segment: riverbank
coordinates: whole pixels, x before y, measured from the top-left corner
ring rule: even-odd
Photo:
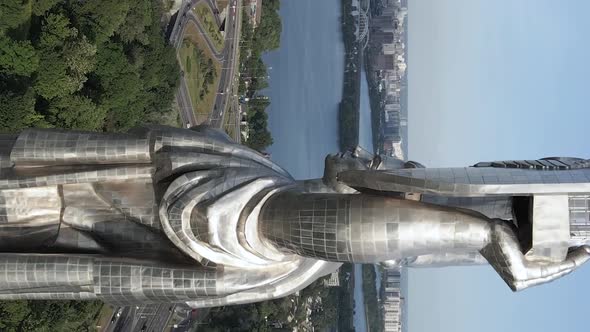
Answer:
[[[374,76],[374,70],[372,62],[367,60],[364,63],[368,88],[369,100],[371,117],[372,141],[373,150],[376,154],[382,152],[382,148],[384,141],[383,131],[382,129],[384,120],[384,110],[385,90],[379,91],[378,81]],[[364,52],[365,59],[370,59],[374,58],[374,53],[376,50],[372,47],[367,47]]]
[[[338,316],[337,323],[338,331],[354,331],[354,325],[353,316],[355,303],[353,295],[354,293],[354,273],[353,264],[349,263],[344,263],[340,268],[339,272],[340,280],[340,284],[338,296]]]
[[[343,42],[345,50],[345,56],[343,86],[342,98],[339,107],[339,114],[338,118],[339,130],[339,146],[341,151],[345,151],[357,146],[359,141],[359,116],[360,94],[360,87],[362,60],[362,52],[359,52],[359,44],[356,40],[355,32],[356,30],[356,20],[352,13],[353,9],[352,5],[352,1],[343,1],[341,8],[341,26]]]
[[[383,320],[383,311],[380,305],[380,299],[381,297],[377,290],[377,272],[374,264],[362,264],[362,285],[364,296],[364,305],[366,313],[366,319],[369,332],[370,331],[380,331],[384,325]]]
[[[268,115],[266,111],[270,103],[269,98],[262,95],[260,91],[269,87],[267,66],[263,61],[262,57],[265,53],[279,48],[282,25],[279,13],[280,5],[280,0],[268,0],[263,2],[261,21],[258,26],[253,27],[247,14],[242,17],[242,27],[240,59],[240,78],[238,92],[244,102],[249,101],[245,104],[247,127],[245,137],[241,137],[244,144],[258,151],[265,151],[267,147],[273,144],[273,139],[268,128]]]

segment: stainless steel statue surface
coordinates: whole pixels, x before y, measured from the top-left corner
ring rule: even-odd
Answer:
[[[586,244],[590,229],[590,165],[585,159],[563,158],[482,163],[466,168],[428,169],[420,165],[368,154],[361,149],[327,157],[324,178],[296,182],[286,171],[257,153],[231,141],[225,134],[202,126],[188,130],[164,127],[145,127],[123,134],[110,134],[29,129],[17,135],[0,135],[0,299],[99,299],[119,305],[164,302],[186,302],[194,308],[253,302],[281,297],[305,287],[319,277],[337,269],[341,262],[385,263],[418,266],[470,264],[488,261],[514,291],[560,278],[589,259],[590,249]]]

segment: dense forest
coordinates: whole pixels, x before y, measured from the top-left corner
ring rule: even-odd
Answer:
[[[98,313],[103,304],[99,301],[0,301],[0,331],[58,331],[62,332],[73,331],[95,331],[95,325]]]
[[[279,14],[280,0],[265,0],[263,3],[261,20],[260,25],[253,29],[246,15],[243,16],[241,41],[243,49],[240,54],[240,69],[242,77],[239,88],[240,94],[253,100],[248,103],[247,118],[249,125],[249,136],[245,144],[254,149],[261,151],[273,143],[272,137],[267,127],[268,116],[265,111],[270,103],[268,99],[261,95],[259,91],[269,86],[267,80],[268,75],[266,66],[262,59],[263,53],[280,47],[281,21]]]
[[[147,120],[157,121],[170,113],[173,96],[179,77],[179,72],[174,49],[166,43],[160,23],[162,9],[159,1],[111,0],[62,1],[56,0],[0,0],[0,131],[15,131],[27,127],[51,127],[118,131],[125,130]]]
[[[176,60],[175,50],[167,44],[160,23],[163,10],[160,1],[112,0],[87,0],[83,1],[53,0],[0,0],[0,132],[14,132],[26,127],[47,127],[80,129],[96,131],[121,131],[145,122],[176,123],[177,114],[171,107],[180,72]],[[0,331],[92,331],[102,303],[98,301],[0,301]]]

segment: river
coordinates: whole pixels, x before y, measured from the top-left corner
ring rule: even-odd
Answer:
[[[296,1],[282,1],[280,11],[282,22],[281,47],[277,50],[264,55],[265,62],[269,67],[269,88],[264,93],[270,97],[271,104],[267,110],[269,117],[269,125],[274,143],[268,150],[271,154],[273,160],[282,165],[297,179],[322,176],[325,155],[338,152],[338,106],[342,93],[344,58],[344,49],[340,28],[340,0],[298,0]]]
[[[325,155],[338,152],[338,107],[342,94],[344,58],[344,49],[340,28],[340,0],[294,0],[282,1],[280,13],[282,20],[281,47],[277,50],[264,55],[264,60],[269,68],[269,88],[262,93],[270,96],[271,104],[267,110],[269,117],[269,127],[275,143],[267,151],[271,153],[271,159],[283,166],[297,179],[322,177]],[[363,74],[361,90],[361,109],[361,144],[366,148],[372,150],[370,134],[370,113],[368,105],[368,88]],[[357,272],[355,276],[354,298],[357,305],[354,317],[355,331],[366,331],[366,320],[363,303],[362,272]],[[359,271],[359,266],[355,266],[355,271]]]
[[[359,145],[368,151],[373,152],[372,134],[371,117],[371,113],[369,97],[369,90],[365,71],[363,67],[361,74],[360,98],[359,121]]]

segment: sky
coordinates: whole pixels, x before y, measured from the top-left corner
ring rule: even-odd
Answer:
[[[575,156],[590,158],[590,146],[585,139],[589,120],[587,81],[590,76],[590,45],[588,41],[590,0],[409,0],[408,87],[409,158],[423,163],[428,167],[466,166],[481,161],[520,159],[536,159],[548,156]],[[557,281],[513,294],[489,266],[435,269],[410,269],[408,292],[408,332],[563,331],[589,331],[588,306],[590,295],[590,264]]]

